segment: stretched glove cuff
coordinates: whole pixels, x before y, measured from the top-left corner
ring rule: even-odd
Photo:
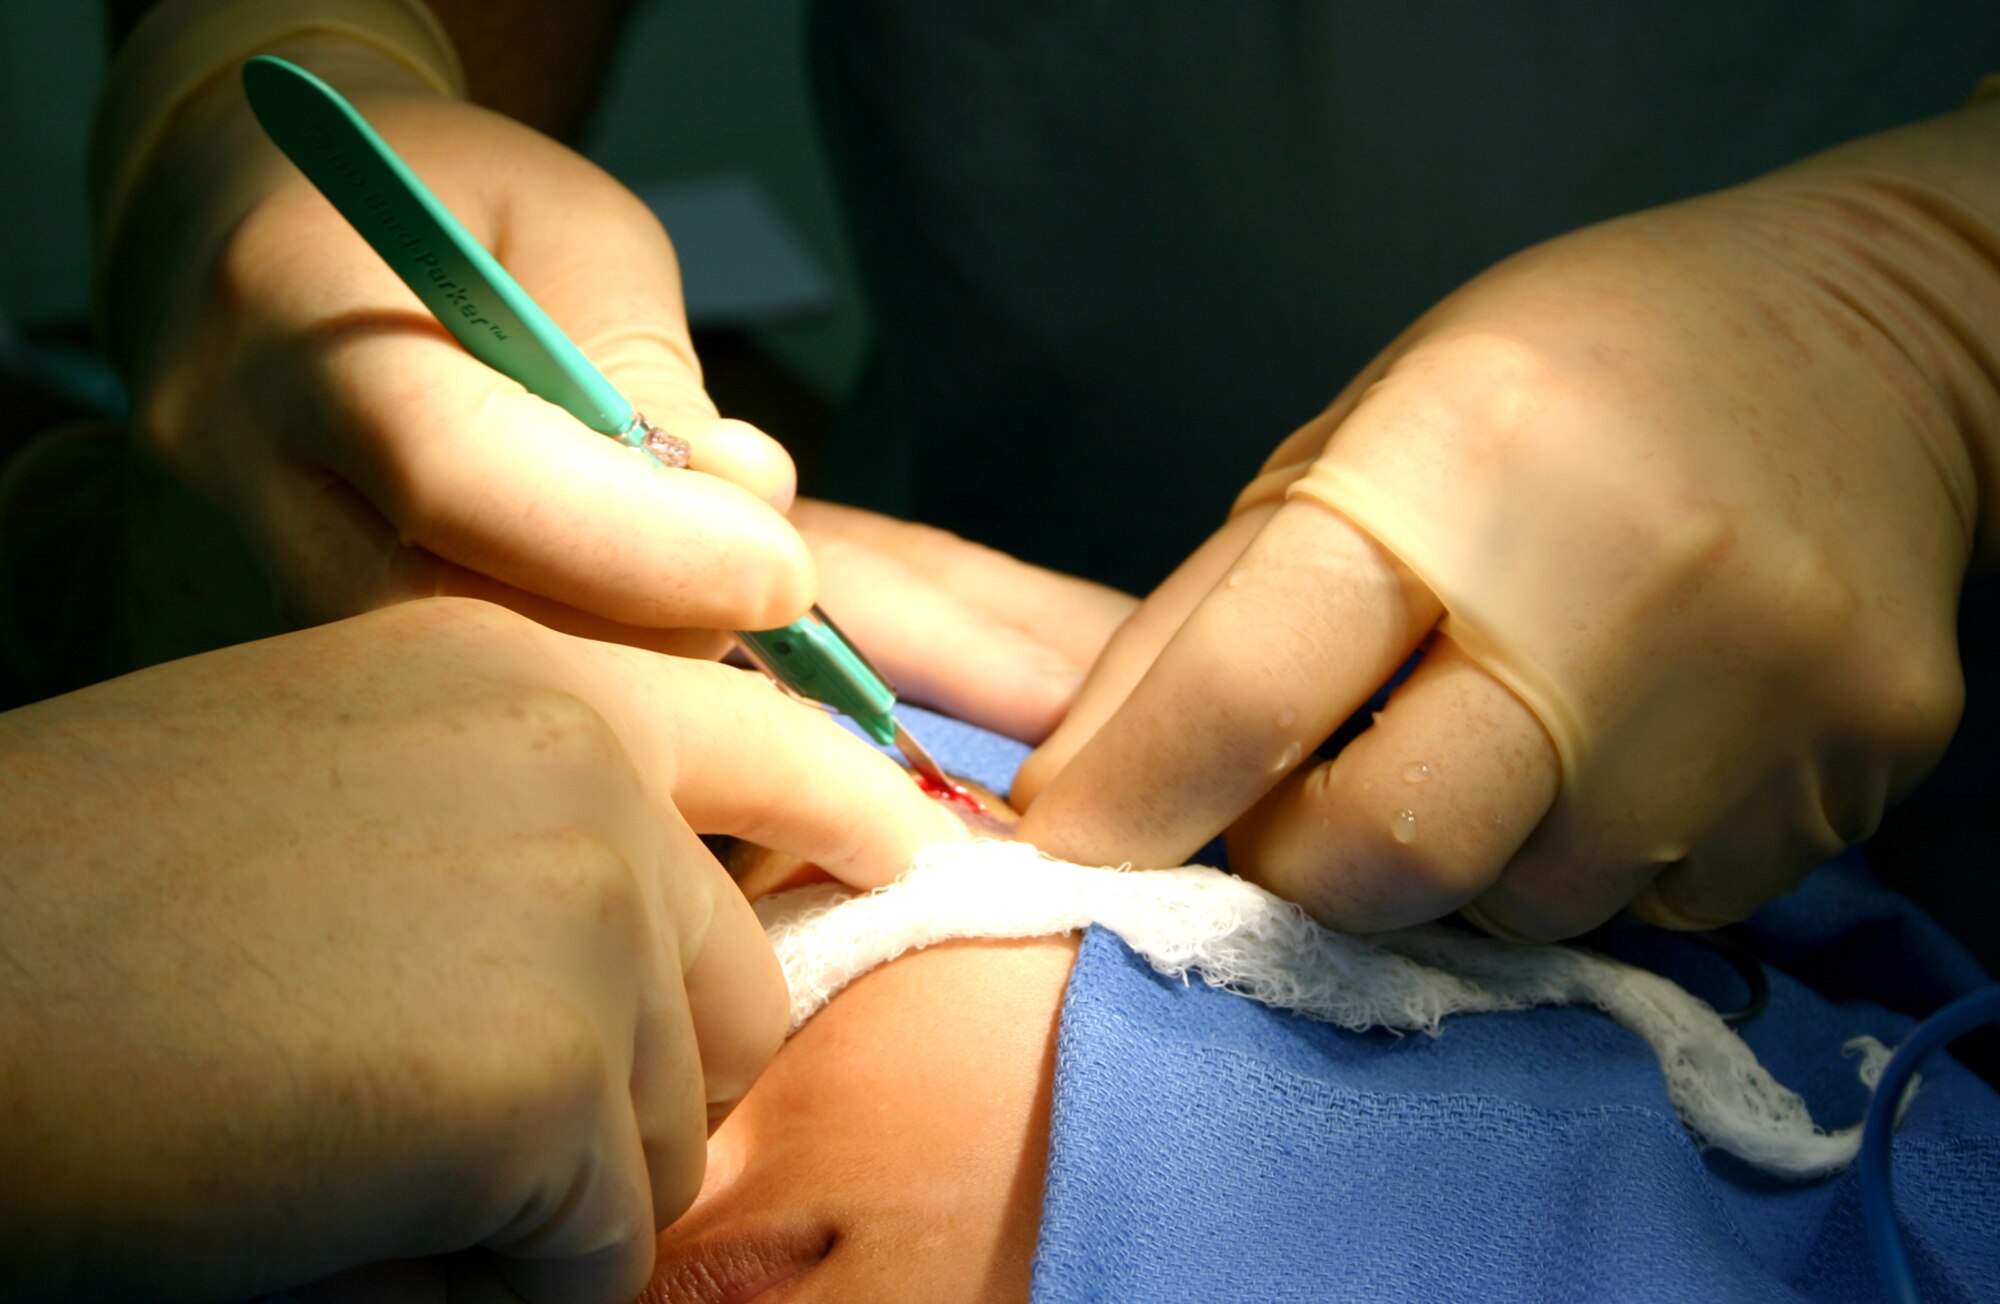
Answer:
[[[337,34],[377,48],[445,95],[461,98],[466,94],[464,73],[447,32],[422,0],[164,0],[147,13],[112,60],[96,110],[90,142],[87,181],[94,240],[98,316],[101,336],[103,263],[116,240],[135,187],[182,104],[219,75],[281,39],[309,32]]]

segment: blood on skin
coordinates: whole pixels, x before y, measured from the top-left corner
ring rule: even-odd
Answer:
[[[924,774],[912,771],[912,777],[922,791],[933,799],[973,815],[987,815],[985,809],[976,797],[964,787],[949,782],[942,784]]]
[[[834,881],[821,868],[794,856],[735,839],[722,839],[715,849],[716,856],[750,899],[812,883]],[[927,796],[948,808],[976,836],[1010,839],[1020,817],[1000,797],[966,782],[951,780],[941,786],[912,771],[911,778]]]

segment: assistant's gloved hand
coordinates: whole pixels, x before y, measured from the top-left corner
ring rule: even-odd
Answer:
[[[1949,740],[1963,702],[1953,617],[1969,558],[1996,555],[1992,504],[2000,437],[2000,189],[1990,165],[2000,128],[1989,106],[1860,143],[1743,187],[1582,231],[1510,259],[1445,300],[1401,337],[1322,416],[1281,445],[1223,528],[1147,601],[1113,642],[1074,713],[1024,771],[1015,793],[1031,801],[1020,835],[1072,860],[1176,864],[1227,827],[1232,865],[1337,926],[1369,930],[1408,924],[1461,908],[1496,932],[1550,939],[1582,932],[1629,903],[1656,922],[1693,927],[1740,918],[1831,852],[1870,833],[1886,804],[1925,774]],[[1428,638],[1428,655],[1372,726],[1331,762],[1313,750]]]
[[[707,1127],[745,1091],[784,1036],[788,1004],[782,975],[748,904],[696,835],[722,832],[786,850],[862,887],[889,880],[926,844],[963,836],[958,820],[882,755],[749,672],[560,635],[485,603],[422,602],[170,664],[0,716],[0,900],[0,1292],[13,1299],[240,1299],[363,1264],[483,1249],[434,1272],[439,1282],[504,1280],[520,1300],[624,1304],[647,1282],[656,1232],[692,1199],[702,1179]]]
[[[688,338],[674,253],[651,213],[618,183],[564,147],[506,118],[445,95],[372,46],[326,32],[295,35],[265,47],[315,70],[345,94],[646,417],[692,444],[692,471],[663,471],[474,360],[260,132],[231,65],[184,105],[122,207],[100,291],[108,347],[133,388],[136,438],[177,483],[235,523],[292,621],[324,621],[418,595],[469,595],[500,602],[562,629],[678,651],[716,652],[719,629],[775,627],[799,616],[816,584],[808,551],[781,515],[794,493],[790,458],[761,431],[716,416]],[[170,516],[154,533],[182,534],[186,520]]]

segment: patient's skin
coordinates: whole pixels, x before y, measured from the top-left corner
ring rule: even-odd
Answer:
[[[903,957],[865,976],[835,998],[785,1046],[710,1142],[708,1175],[695,1205],[660,1236],[658,1265],[644,1304],[775,1304],[796,1301],[1025,1301],[1046,1162],[1056,1014],[1076,948],[1074,937],[1011,942],[957,941]]]
[[[913,953],[869,973],[838,995],[782,1049],[710,1142],[708,1175],[693,1207],[659,1236],[659,1262],[642,1304],[789,1304],[793,1301],[1021,1301],[1027,1296],[1046,1160],[1056,1017],[1078,941],[1066,937],[1015,941],[961,941]],[[823,875],[754,850],[730,866],[752,898]]]

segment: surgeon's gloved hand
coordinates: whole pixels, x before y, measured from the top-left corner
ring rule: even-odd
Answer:
[[[697,834],[729,834],[783,849],[860,885],[887,881],[925,844],[964,836],[957,819],[882,755],[746,671],[560,635],[486,603],[422,602],[165,665],[0,717],[0,825],[9,831],[0,877],[0,1172],[0,1276],[9,1297],[240,1299],[366,1264],[474,1250],[417,1276],[440,1284],[500,1280],[524,1301],[624,1304],[647,1282],[656,1229],[676,1217],[701,1185],[707,1129],[748,1087],[786,1032],[785,982],[751,909]]]
[[[1860,143],[1740,188],[1578,232],[1507,261],[1445,300],[1401,337],[1325,414],[1282,444],[1219,532],[1152,595],[1113,642],[1070,718],[1022,772],[1023,837],[1069,859],[1173,865],[1226,828],[1232,865],[1338,927],[1380,930],[1465,909],[1494,932],[1546,940],[1581,933],[1625,906],[1674,927],[1740,919],[1829,853],[1870,833],[1886,805],[1935,764],[1963,703],[1953,617],[1969,559],[1997,555],[1991,507],[2000,439],[2000,190],[1987,163],[2000,138],[1990,106]],[[1423,662],[1368,729],[1331,761],[1313,751],[1420,646]]]
[[[816,584],[808,551],[781,514],[793,495],[793,466],[782,448],[754,427],[716,417],[688,338],[674,253],[652,214],[625,188],[565,147],[509,119],[440,93],[376,49],[329,33],[294,35],[268,48],[319,73],[347,97],[649,420],[691,443],[691,470],[661,470],[473,359],[259,130],[232,67],[185,105],[126,203],[101,293],[110,350],[133,387],[137,440],[174,484],[229,521],[248,542],[284,614],[297,623],[332,619],[415,596],[454,595],[491,599],[565,630],[690,653],[720,650],[719,629],[776,627],[800,615]],[[186,520],[164,517],[156,532],[180,534]]]

